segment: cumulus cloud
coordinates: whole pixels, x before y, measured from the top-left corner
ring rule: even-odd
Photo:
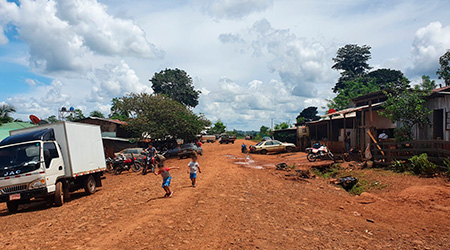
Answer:
[[[249,15],[256,12],[261,12],[269,8],[273,5],[273,0],[209,0],[205,2],[205,9],[208,14],[216,18],[221,19],[239,19]]]
[[[416,31],[411,50],[413,66],[408,71],[413,75],[434,75],[439,66],[439,57],[443,55],[446,50],[450,48],[450,26],[444,26],[439,22],[433,22],[421,28]]]
[[[93,85],[93,88],[91,93],[87,100],[91,102],[105,103],[110,101],[113,97],[122,95],[128,93],[134,92],[136,93],[147,92],[151,93],[152,91],[151,87],[141,83],[139,78],[133,69],[132,70],[125,61],[122,60],[118,63],[110,64],[106,64],[103,68],[95,69],[93,73],[89,78]]]
[[[60,80],[54,80],[51,84],[46,86],[38,85],[36,90],[33,93],[29,94],[20,95],[6,99],[8,100],[6,101],[15,107],[20,117],[27,117],[31,114],[35,114],[42,117],[46,117],[50,115],[55,115],[55,111],[59,108],[64,105],[68,105],[71,97],[69,94],[63,92],[62,88],[63,84]],[[40,93],[43,93],[43,95],[39,96]]]
[[[0,0],[0,25],[11,23],[16,26],[20,38],[29,45],[29,63],[33,68],[45,73],[58,72],[74,72],[89,70],[92,63],[86,58],[92,54],[130,56],[148,58],[160,57],[164,54],[147,40],[144,31],[130,20],[119,19],[108,14],[106,7],[95,0],[75,0],[71,1],[57,0],[23,0],[18,4],[4,0]]]
[[[314,87],[316,83],[329,83],[335,80],[331,77],[337,72],[332,72],[331,68],[332,49],[319,42],[296,36],[287,29],[274,29],[268,20],[263,19],[255,22],[249,30],[240,34],[223,34],[219,36],[219,40],[223,43],[229,43],[237,38],[241,41],[245,40],[249,42],[241,46],[252,53],[254,57],[267,61],[267,66],[270,71],[276,73],[295,95],[306,97],[317,95],[317,88]],[[244,36],[244,38],[239,37]]]
[[[245,84],[238,84],[228,77],[221,77],[218,82],[216,89],[212,89],[207,95],[201,95],[202,106],[197,108],[199,112],[204,112],[213,121],[220,119],[234,125],[237,129],[257,128],[263,124],[269,126],[272,118],[275,123],[287,121],[294,123],[295,118],[302,109],[311,104],[317,104],[324,101],[320,98],[306,98],[297,96],[292,94],[292,89],[284,82],[273,80],[266,82],[259,80],[253,80]]]

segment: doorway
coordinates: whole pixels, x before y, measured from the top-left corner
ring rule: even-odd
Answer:
[[[433,111],[433,139],[438,139],[442,140],[443,138],[444,132],[443,134],[444,127],[443,129],[444,115],[443,109],[438,109]]]

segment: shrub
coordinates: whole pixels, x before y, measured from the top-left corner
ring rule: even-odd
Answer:
[[[437,173],[438,169],[437,165],[433,163],[428,160],[428,154],[424,153],[420,155],[416,155],[410,158],[409,160],[411,163],[411,171],[416,174],[420,175],[424,175],[430,177]]]

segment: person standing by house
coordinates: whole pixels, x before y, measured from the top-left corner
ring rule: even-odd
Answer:
[[[350,134],[352,133],[348,132],[347,132],[344,138],[344,140],[346,152],[349,152],[351,148],[350,149],[351,145],[351,141]]]

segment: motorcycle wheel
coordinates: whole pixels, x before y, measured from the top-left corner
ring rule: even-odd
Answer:
[[[113,164],[111,163],[107,163],[106,166],[106,171],[110,173],[113,173],[114,169]]]
[[[142,168],[142,175],[146,175],[147,174],[147,170],[148,166],[149,165],[145,164],[144,165]]]
[[[307,156],[308,161],[313,162],[314,162],[318,159],[313,155],[315,154],[309,153]]]
[[[138,172],[140,171],[142,167],[140,163],[137,162],[132,165],[132,169],[134,172]]]
[[[330,160],[334,161],[334,155],[330,152],[328,152],[328,156]]]
[[[123,168],[122,167],[118,167],[116,168],[115,168],[113,172],[114,172],[115,175],[120,175],[123,170]]]

